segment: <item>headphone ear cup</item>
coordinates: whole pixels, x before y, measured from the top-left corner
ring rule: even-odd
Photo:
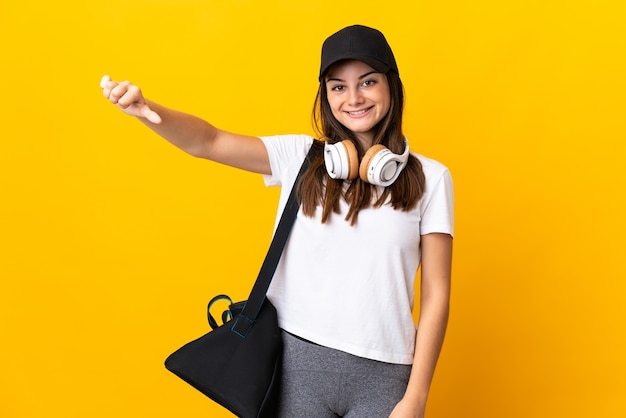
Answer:
[[[376,167],[371,165],[373,160],[379,153],[383,153],[389,150],[381,144],[376,144],[371,147],[365,154],[361,162],[359,170],[359,175],[362,180],[368,183],[372,183],[370,179],[376,170]]]
[[[348,163],[347,161],[348,171],[348,179],[352,180],[357,178],[358,174],[359,167],[359,163],[358,152],[353,142],[349,140],[345,140],[340,143],[345,147]]]
[[[357,149],[351,140],[344,140],[335,144],[325,144],[324,158],[327,171],[331,178],[336,179],[354,179],[358,176],[359,170],[359,162]]]

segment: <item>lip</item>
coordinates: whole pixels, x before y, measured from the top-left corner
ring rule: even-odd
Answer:
[[[375,106],[373,106],[366,108],[357,110],[349,111],[344,111],[344,112],[347,116],[351,118],[356,119],[362,118],[368,115],[374,107]]]

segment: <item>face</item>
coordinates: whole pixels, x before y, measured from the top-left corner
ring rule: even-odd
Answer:
[[[390,106],[390,90],[386,75],[378,72],[363,62],[354,60],[340,62],[331,67],[325,78],[328,102],[335,118],[344,126],[353,132],[366,149],[373,144],[374,128],[388,113]]]

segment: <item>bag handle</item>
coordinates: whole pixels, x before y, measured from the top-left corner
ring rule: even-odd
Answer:
[[[310,162],[310,157],[315,146],[314,142],[305,158],[294,183],[275,232],[267,254],[262,265],[255,283],[241,314],[237,316],[231,329],[235,333],[245,339],[256,319],[266,298],[266,294],[283,251],[288,237],[295,221],[300,204],[296,197],[299,180],[308,167]]]
[[[223,294],[216,296],[209,301],[207,309],[207,316],[209,324],[213,330],[219,327],[217,322],[211,313],[211,309],[214,303],[218,302],[223,300],[228,301],[229,305],[232,305],[233,303],[232,299],[226,295]],[[223,312],[222,318],[223,324],[233,317],[229,310]]]

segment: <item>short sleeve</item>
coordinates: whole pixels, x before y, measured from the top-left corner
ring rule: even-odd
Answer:
[[[421,211],[420,234],[423,235],[431,233],[445,233],[454,236],[454,192],[452,178],[448,169],[444,166],[431,160],[423,165],[426,176],[426,189],[421,204]]]
[[[294,178],[297,174],[302,163],[314,139],[310,136],[306,135],[279,135],[275,136],[260,137],[268,152],[272,174],[263,176],[266,186],[282,186]]]

